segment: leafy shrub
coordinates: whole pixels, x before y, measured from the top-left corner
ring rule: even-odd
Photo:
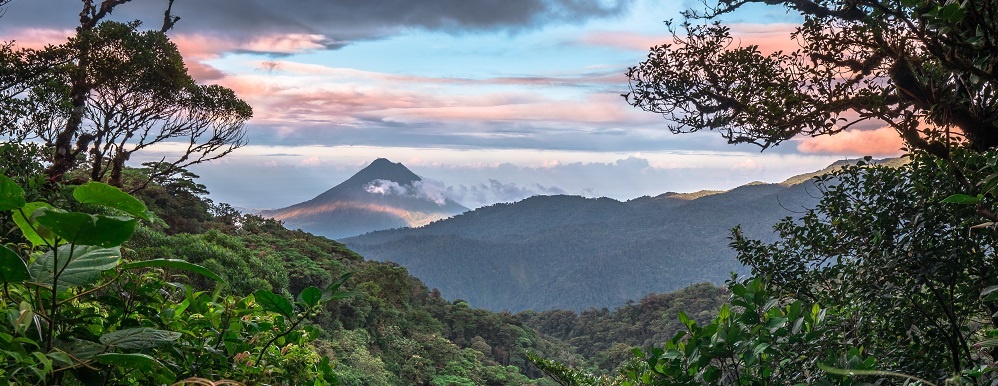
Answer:
[[[3,284],[0,304],[8,323],[0,323],[0,351],[6,359],[0,366],[0,376],[12,384],[161,384],[194,377],[213,379],[226,378],[272,384],[328,384],[336,381],[328,358],[319,356],[310,344],[320,330],[302,324],[317,315],[327,302],[352,295],[338,290],[350,275],[345,275],[324,289],[305,287],[294,302],[263,288],[245,297],[211,295],[186,284],[167,282],[165,271],[190,273],[220,282],[224,279],[202,266],[180,259],[156,258],[156,251],[169,253],[169,249],[147,250],[143,260],[123,261],[120,246],[131,238],[139,220],[151,218],[144,203],[108,185],[94,182],[75,188],[71,193],[79,205],[99,208],[99,214],[65,211],[43,202],[25,202],[25,192],[12,180],[0,174],[0,210],[11,212],[24,241],[0,246],[0,280]],[[214,257],[227,256],[221,247],[194,244],[194,250]],[[145,242],[164,239],[154,234],[144,234]]]

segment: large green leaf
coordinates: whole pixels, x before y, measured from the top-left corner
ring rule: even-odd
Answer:
[[[74,357],[80,360],[88,360],[108,350],[108,346],[101,344],[79,339],[72,338],[67,341],[58,341],[56,346],[60,349],[70,354]]]
[[[35,217],[38,223],[44,226],[60,237],[76,244],[93,245],[104,247],[111,247],[120,245],[129,239],[134,231],[137,220],[106,216],[56,210],[48,210]]]
[[[992,286],[986,287],[981,293],[981,297],[982,295],[984,301],[988,301],[989,302],[998,300],[998,285],[994,285],[996,286]]]
[[[149,214],[146,206],[143,202],[113,186],[98,182],[90,182],[74,189],[73,194],[74,198],[81,203],[92,204],[97,204],[117,209],[136,217],[149,220]]]
[[[175,259],[155,259],[151,260],[139,261],[125,263],[121,265],[121,269],[131,269],[149,267],[158,267],[184,270],[202,275],[216,281],[224,283],[224,279],[207,268],[183,260]]]
[[[24,235],[34,246],[51,245],[55,245],[55,235],[50,231],[39,224],[35,221],[36,215],[48,210],[54,210],[52,206],[44,202],[33,202],[25,204],[20,210],[13,211],[13,218],[15,223]]]
[[[120,261],[120,251],[118,247],[108,248],[103,248],[95,246],[81,246],[61,245],[54,252],[51,250],[37,257],[28,268],[30,274],[34,281],[45,286],[51,287],[54,281],[57,261],[59,272],[58,287],[63,290],[71,287],[84,286],[95,282],[100,278],[103,271],[114,268]]]
[[[952,203],[968,205],[975,205],[981,202],[983,196],[973,196],[965,194],[954,194],[949,196],[941,201],[943,203]]]
[[[298,299],[299,301],[308,307],[313,307],[319,304],[323,296],[323,292],[319,288],[312,286],[306,288],[299,294]]]
[[[149,355],[133,353],[129,354],[119,353],[106,353],[95,356],[95,359],[102,364],[115,366],[119,368],[138,370],[140,374],[154,375],[159,383],[170,384],[176,380],[176,375],[160,362]]]
[[[0,174],[0,211],[11,210],[23,207],[26,203],[24,196],[24,190],[8,177]]]
[[[30,279],[31,277],[24,262],[17,253],[4,246],[0,246],[0,280],[6,283],[13,282],[17,282]]]
[[[181,333],[155,329],[144,327],[139,328],[132,328],[114,331],[103,335],[99,338],[100,342],[108,346],[128,350],[137,350],[150,348],[170,343],[178,339],[181,335]]]
[[[278,295],[266,290],[257,290],[254,294],[257,303],[261,305],[264,310],[278,313],[283,315],[286,317],[291,318],[293,313],[293,306],[289,300],[282,296]]]

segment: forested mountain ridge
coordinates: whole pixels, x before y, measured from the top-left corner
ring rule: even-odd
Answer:
[[[474,307],[511,311],[562,309],[581,310],[593,307],[615,307],[650,293],[670,292],[697,282],[723,283],[733,273],[747,273],[728,246],[731,228],[739,225],[747,236],[773,241],[772,225],[781,219],[801,212],[817,203],[821,193],[810,179],[850,163],[842,160],[821,171],[792,178],[777,184],[755,183],[722,192],[670,193],[623,202],[608,198],[587,198],[576,196],[534,196],[515,203],[503,203],[481,208],[421,227],[378,231],[342,240],[347,246],[368,258],[398,262],[447,297],[467,300]]]
[[[399,163],[395,163],[383,158],[379,158],[350,178],[310,200],[284,208],[260,211],[261,215],[281,220],[291,229],[299,228],[312,233],[335,239],[377,230],[420,225],[466,211],[465,207],[424,186],[421,178]]]

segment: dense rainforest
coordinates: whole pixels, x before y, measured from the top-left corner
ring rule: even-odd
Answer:
[[[723,299],[719,288],[702,284],[676,294],[654,295],[616,310],[526,312],[517,314],[476,309],[463,300],[448,301],[396,264],[365,260],[334,240],[284,228],[279,221],[238,213],[228,206],[211,202],[194,174],[185,171],[160,183],[152,183],[134,195],[149,212],[120,249],[122,263],[142,266],[142,262],[183,261],[218,275],[214,280],[198,269],[172,264],[148,265],[89,290],[90,283],[70,286],[73,301],[62,305],[63,326],[52,348],[69,356],[31,354],[44,340],[22,316],[27,312],[45,315],[44,307],[35,311],[16,302],[23,294],[5,292],[3,300],[14,322],[3,327],[4,353],[15,359],[2,369],[5,379],[30,384],[52,379],[65,384],[91,384],[94,377],[118,383],[160,382],[195,377],[213,380],[231,379],[250,384],[298,384],[315,382],[348,385],[493,385],[554,384],[527,360],[526,352],[608,374],[628,360],[631,347],[643,347],[680,329],[673,316],[681,309],[707,320]],[[13,178],[3,184],[3,192],[16,191],[15,185],[29,187],[20,195],[81,210],[95,209],[73,200],[81,186],[61,185],[51,192],[40,175],[42,164],[23,155],[36,155],[31,145],[4,144],[0,172]],[[309,311],[309,315],[286,314],[266,304],[261,295],[292,299],[314,288],[327,288],[333,283],[341,296]],[[140,326],[163,336],[154,346],[106,344],[105,336]],[[113,353],[144,356],[149,362],[129,367],[102,366],[101,357]],[[285,325],[297,318],[306,319],[268,348],[261,345],[275,336],[260,327]],[[124,186],[145,181],[152,167],[122,170]],[[11,251],[30,249],[31,240],[13,230],[4,238]],[[67,340],[105,344],[89,355],[73,345],[63,346]],[[20,229],[11,216],[4,216],[4,229]],[[3,272],[5,284],[18,288],[16,279]],[[113,206],[95,211],[104,215],[122,210]],[[93,320],[105,314],[114,315],[104,321]],[[86,259],[71,257],[70,266]],[[35,285],[26,280],[24,291]]]
[[[244,124],[254,112],[228,88],[195,83],[166,33],[178,20],[167,5],[161,30],[139,30],[139,24],[102,20],[126,0],[84,1],[75,35],[62,44],[37,50],[0,46],[0,160],[0,208],[4,230],[0,255],[1,306],[6,317],[0,328],[1,375],[10,383],[74,385],[204,383],[229,379],[249,384],[444,385],[597,385],[998,384],[998,263],[994,247],[998,242],[998,71],[998,2],[917,0],[720,0],[705,11],[688,11],[682,24],[672,25],[673,43],[653,47],[646,61],[628,70],[630,105],[665,116],[673,133],[715,130],[729,142],[757,144],[764,149],[804,136],[833,136],[873,124],[892,128],[904,140],[907,164],[871,165],[868,159],[815,179],[822,196],[815,206],[775,224],[778,239],[760,240],[736,227],[730,234],[736,257],[753,275],[729,280],[723,289],[700,284],[677,294],[650,296],[612,311],[496,313],[477,309],[464,300],[448,301],[395,264],[367,261],[336,242],[283,228],[280,223],[211,203],[187,167],[222,157],[244,144]],[[764,54],[755,46],[738,46],[722,16],[749,3],[780,5],[804,19],[793,35],[801,49]],[[129,168],[131,155],[159,142],[179,140],[189,145],[178,157]]]

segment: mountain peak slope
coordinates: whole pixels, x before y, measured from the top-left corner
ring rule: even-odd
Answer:
[[[378,230],[406,227],[416,227],[466,211],[465,207],[443,195],[441,189],[426,183],[417,175],[400,163],[395,163],[383,158],[378,158],[348,179],[310,200],[281,209],[262,211],[261,215],[281,220],[290,228],[298,228],[319,235],[336,239]]]

